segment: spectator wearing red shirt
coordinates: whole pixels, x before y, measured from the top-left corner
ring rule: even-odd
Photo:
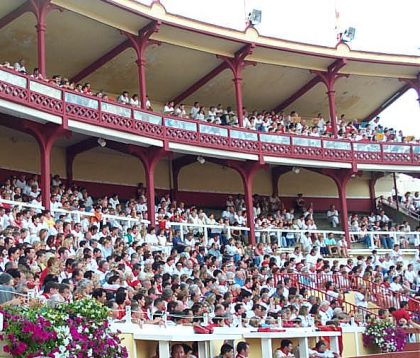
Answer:
[[[400,306],[401,307],[393,312],[392,311],[392,315],[398,325],[401,319],[405,319],[409,325],[411,325],[415,327],[420,327],[420,325],[417,324],[412,321],[410,313],[404,308],[408,305],[407,301],[401,301]]]

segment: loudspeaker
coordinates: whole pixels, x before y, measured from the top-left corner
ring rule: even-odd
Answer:
[[[355,35],[356,29],[353,27],[349,27],[349,28],[345,30],[342,36],[341,40],[344,42],[348,42],[352,41],[355,37]]]
[[[251,13],[249,15],[249,20],[252,25],[257,25],[261,23],[262,13],[262,11],[260,10],[253,9]]]

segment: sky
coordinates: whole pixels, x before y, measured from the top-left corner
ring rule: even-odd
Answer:
[[[262,10],[262,22],[256,27],[261,35],[270,36],[288,40],[334,47],[336,43],[336,25],[344,29],[350,26],[356,28],[356,37],[349,45],[352,49],[388,53],[399,53],[420,56],[420,23],[418,17],[420,13],[420,0],[276,0],[160,0],[168,12],[239,30],[245,29],[247,14],[253,9]],[[405,133],[420,137],[420,108],[415,90],[409,90],[381,114],[381,124],[401,130]],[[143,3],[150,4],[152,0],[136,0]],[[336,9],[339,14],[339,21],[336,20]]]

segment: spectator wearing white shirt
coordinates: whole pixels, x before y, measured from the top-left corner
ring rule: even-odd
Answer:
[[[196,117],[200,110],[200,106],[199,102],[195,102],[192,108],[191,107],[190,116],[192,119],[196,119]]]
[[[27,72],[25,65],[25,60],[23,59],[21,59],[15,63],[14,66],[13,66],[15,70],[21,73],[22,73],[26,74]]]
[[[121,95],[117,98],[117,102],[122,104],[126,104],[126,105],[130,104],[130,100],[129,93],[127,91],[123,91]]]
[[[336,228],[339,224],[339,215],[338,211],[335,206],[336,205],[331,205],[330,209],[327,212],[327,216],[328,220],[333,228]]]
[[[173,115],[175,111],[174,106],[174,102],[172,101],[168,102],[167,102],[164,107],[163,112],[165,114]]]
[[[409,264],[404,274],[404,278],[409,282],[412,289],[415,289],[416,283],[418,280],[419,282],[419,278],[418,276],[414,270],[414,268],[413,264]]]

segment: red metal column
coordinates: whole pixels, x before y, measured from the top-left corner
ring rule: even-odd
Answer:
[[[371,174],[371,178],[369,180],[369,192],[371,204],[371,211],[375,211],[376,209],[376,198],[375,185],[378,179],[384,176],[384,174],[383,173],[375,172]]]
[[[149,39],[152,34],[158,32],[160,27],[161,23],[160,21],[153,21],[140,30],[137,36],[131,34],[127,34],[127,36],[131,42],[132,47],[135,51],[137,56],[136,62],[138,70],[138,75],[139,95],[141,102],[141,108],[146,110],[146,93],[147,95],[146,86],[145,68],[146,62],[145,55],[145,51],[147,47],[151,42]]]
[[[156,147],[148,148],[138,147],[134,145],[128,145],[128,153],[140,159],[144,166],[145,172],[147,193],[146,194],[147,199],[148,217],[151,226],[155,227],[156,223],[155,218],[155,182],[154,177],[156,165],[158,164],[159,160],[163,157],[169,153],[165,149]]]
[[[341,219],[343,231],[345,232],[345,237],[350,247],[349,223],[348,220],[348,208],[346,194],[346,188],[348,181],[350,178],[350,176],[341,176],[336,182],[339,197],[341,213]]]
[[[51,153],[53,145],[58,138],[64,135],[68,137],[72,135],[70,132],[57,125],[48,123],[44,125],[33,122],[28,122],[24,124],[24,129],[33,135],[39,144],[40,152],[41,182],[42,204],[46,209],[50,209],[50,192],[51,170],[50,164],[51,162]]]
[[[50,4],[50,0],[30,0],[32,7],[32,11],[36,17],[37,22],[36,26],[37,32],[37,42],[38,64],[38,68],[40,73],[45,77],[46,75],[46,66],[45,43],[46,21],[46,17],[51,10],[55,8]]]
[[[247,214],[247,225],[250,229],[249,234],[249,241],[251,245],[256,245],[255,226],[255,221],[253,209],[253,179],[256,173],[259,169],[264,167],[260,162],[244,162],[228,161],[228,166],[231,168],[236,170],[241,176],[243,182],[245,202]]]
[[[233,74],[233,80],[235,88],[236,110],[238,118],[239,126],[243,128],[243,108],[242,85],[241,86],[242,78],[242,69],[247,65],[251,64],[256,66],[256,62],[245,61],[246,57],[252,54],[255,44],[250,44],[245,46],[235,53],[234,58],[223,56],[216,56],[219,58],[224,60],[231,70]]]
[[[348,77],[349,75],[342,74],[338,74],[338,71],[348,62],[344,59],[340,59],[335,62],[329,66],[327,71],[310,71],[318,75],[318,76],[325,85],[327,89],[326,93],[328,97],[329,105],[329,110],[331,123],[333,130],[333,135],[336,139],[337,135],[337,116],[336,111],[335,92],[335,88],[334,90],[336,80],[342,77]]]
[[[349,222],[348,224],[348,206],[346,194],[346,190],[347,184],[350,179],[353,175],[357,173],[357,167],[354,162],[351,169],[324,169],[308,168],[308,169],[327,176],[334,180],[337,186],[338,193],[340,204],[340,218],[342,225],[343,230],[345,233],[345,238],[350,248]]]

